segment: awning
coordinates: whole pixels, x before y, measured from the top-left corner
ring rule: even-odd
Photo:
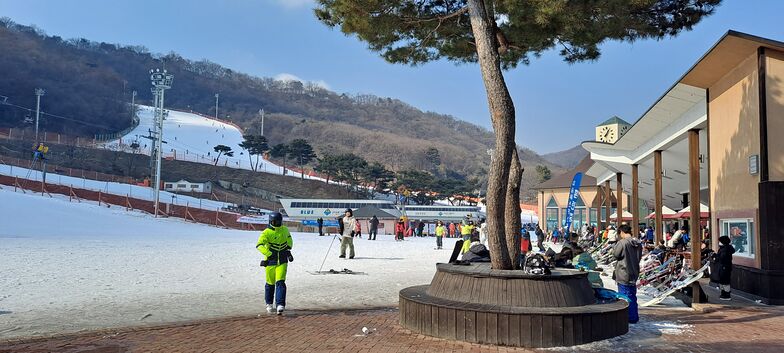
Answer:
[[[662,206],[662,213],[663,219],[673,219],[677,218],[677,212],[673,210],[666,206]],[[655,212],[651,212],[646,218],[647,219],[654,219],[656,214]]]
[[[622,214],[622,220],[633,220],[633,215],[629,212],[624,210]],[[610,219],[616,219],[617,217],[617,213],[612,213],[610,217]]]
[[[683,209],[677,213],[677,217],[675,218],[683,219],[687,219],[691,217],[691,213],[690,206]],[[709,207],[701,203],[700,204],[700,218],[703,219],[707,219],[709,216]]]

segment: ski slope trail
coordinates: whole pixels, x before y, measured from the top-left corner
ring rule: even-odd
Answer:
[[[259,232],[231,230],[186,222],[178,219],[156,219],[144,213],[101,207],[92,202],[70,203],[66,197],[54,197],[17,193],[5,188],[0,190],[0,300],[0,339],[82,331],[94,329],[148,325],[241,315],[255,315],[264,311],[263,294],[264,275],[259,263],[261,256],[255,248]],[[338,259],[339,239],[307,233],[294,233],[293,263],[289,265],[287,309],[330,309],[397,306],[399,290],[405,287],[429,283],[435,272],[435,262],[447,262],[449,251],[434,251],[435,238],[418,238],[396,243],[391,235],[379,236],[377,241],[355,238],[357,258],[350,260]],[[324,269],[363,271],[368,275],[312,275],[307,272],[318,270],[326,254]],[[444,248],[453,248],[454,239],[445,239]]]
[[[191,113],[169,110],[168,117],[164,120],[163,135],[164,144],[162,148],[164,157],[187,161],[209,164],[215,164],[218,155],[213,148],[219,144],[231,147],[234,152],[233,158],[221,155],[218,161],[218,165],[234,168],[251,170],[251,164],[246,151],[242,150],[238,145],[244,141],[242,131],[234,125],[221,121]],[[140,122],[138,126],[120,139],[104,144],[103,147],[108,149],[130,151],[129,145],[135,140],[140,144],[140,153],[150,155],[153,141],[143,136],[150,136],[150,132],[154,130],[154,109],[149,106],[139,106],[138,115]],[[257,171],[274,174],[283,175],[284,168],[269,161],[260,159]],[[301,174],[287,169],[286,175],[301,178]],[[305,178],[321,180],[317,178],[306,175]],[[252,163],[256,162],[255,155]]]

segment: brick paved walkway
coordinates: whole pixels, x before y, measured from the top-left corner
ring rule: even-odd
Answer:
[[[397,310],[387,310],[310,313],[292,313],[283,317],[236,318],[160,327],[97,332],[78,335],[24,341],[0,342],[0,353],[39,353],[48,352],[89,353],[161,352],[433,352],[522,352],[526,350],[478,345],[442,340],[412,333],[397,325]],[[784,352],[784,308],[771,307],[757,308],[718,307],[716,311],[706,313],[678,310],[644,310],[641,323],[633,326],[629,334],[619,338],[578,347],[553,349],[544,351],[559,351],[672,352]],[[361,333],[362,326],[377,330],[367,335]]]

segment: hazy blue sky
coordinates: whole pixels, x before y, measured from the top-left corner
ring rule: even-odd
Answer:
[[[424,110],[448,114],[490,128],[486,100],[478,66],[438,62],[416,67],[388,64],[367,49],[365,44],[322,25],[313,17],[311,0],[236,0],[230,1],[162,0],[74,0],[70,1],[24,0],[0,0],[0,17],[6,16],[21,24],[34,24],[50,34],[67,38],[80,37],[112,43],[144,45],[154,52],[164,53],[174,51],[189,59],[205,58],[236,70],[260,76],[293,75],[305,80],[322,82],[335,92],[367,93],[400,99]],[[615,114],[632,123],[706,51],[728,30],[732,29],[784,41],[784,0],[726,0],[713,17],[707,18],[692,31],[661,42],[607,43],[598,62],[567,65],[554,52],[505,74],[517,109],[517,143],[543,153],[566,149],[593,137],[593,126]]]

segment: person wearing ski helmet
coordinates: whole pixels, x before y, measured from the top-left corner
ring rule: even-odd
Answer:
[[[349,258],[352,259],[355,257],[355,253],[353,239],[355,233],[357,221],[353,216],[353,210],[346,208],[343,219],[344,229],[341,239],[340,255],[339,258],[345,258],[346,248],[348,247],[350,252],[349,254]]]
[[[293,246],[293,240],[286,226],[282,224],[282,214],[278,212],[272,212],[269,216],[269,226],[261,233],[256,246],[257,250],[265,257],[261,262],[261,266],[265,268],[265,297],[266,309],[268,313],[277,312],[278,316],[284,311],[286,303],[286,285],[285,283],[288,263],[293,261],[291,250]],[[273,298],[275,302],[273,307]]]

